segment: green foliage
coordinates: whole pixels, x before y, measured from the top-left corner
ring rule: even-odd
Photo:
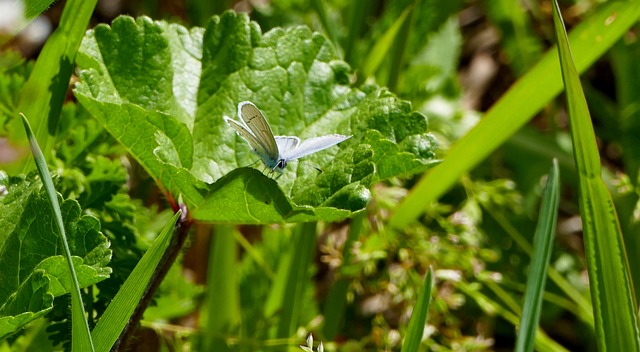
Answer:
[[[75,92],[79,100],[174,198],[181,194],[197,220],[216,222],[246,223],[294,222],[321,219],[337,221],[351,216],[352,212],[363,209],[370,198],[366,188],[374,182],[396,176],[416,173],[427,169],[436,141],[426,133],[427,124],[424,116],[411,112],[409,104],[401,101],[384,89],[374,86],[355,89],[348,86],[348,66],[340,61],[327,40],[303,27],[274,30],[264,34],[246,16],[229,13],[213,18],[206,29],[195,28],[188,31],[180,26],[141,18],[135,21],[128,17],[118,18],[111,27],[101,26],[89,32],[82,45],[78,63],[82,71]],[[235,116],[237,102],[251,100],[266,114],[276,135],[291,134],[303,138],[332,133],[353,134],[353,138],[332,149],[307,157],[303,162],[291,166],[277,184],[254,172],[244,171],[230,172],[255,161],[246,144],[229,129],[221,116]],[[240,192],[249,195],[245,201],[229,201],[230,196]],[[303,165],[307,161],[322,168],[320,176],[313,168]]]
[[[90,287],[95,283],[99,289],[97,296],[84,295],[85,302],[95,316],[100,317],[148,246],[147,241],[140,236],[151,229],[158,234],[152,222],[166,223],[169,219],[163,214],[158,214],[156,209],[143,207],[141,202],[130,198],[125,187],[127,176],[125,169],[119,159],[114,160],[104,157],[114,153],[122,153],[122,148],[113,145],[114,141],[104,134],[104,130],[83,110],[67,104],[63,109],[57,135],[58,142],[55,157],[51,161],[60,173],[55,182],[57,188],[66,200],[61,203],[63,216],[72,249],[81,287]],[[6,331],[13,332],[54,307],[48,318],[52,324],[49,329],[55,345],[61,344],[66,345],[72,335],[68,314],[69,302],[60,295],[68,291],[69,279],[61,253],[60,244],[55,244],[60,235],[52,231],[51,215],[43,216],[51,209],[46,204],[46,198],[40,191],[41,184],[32,175],[25,177],[9,177],[4,174],[3,180],[6,191],[2,193],[3,234],[2,244],[9,255],[0,255],[6,269],[3,273],[8,274],[17,270],[28,270],[29,266],[14,260],[14,253],[23,258],[40,258],[41,262],[36,266],[31,265],[31,275],[24,279],[31,280],[42,276],[42,294],[29,294],[33,301],[30,307],[36,314],[26,311],[15,318],[7,311],[6,319],[11,319]],[[11,249],[10,244],[14,242],[21,230],[32,234],[26,246],[21,246],[21,251],[32,251],[31,256]],[[38,298],[47,300],[41,311],[37,311],[35,302]],[[26,288],[29,281],[25,281],[21,287]],[[2,285],[9,290],[12,285]]]
[[[3,329],[1,335],[6,336],[51,309],[53,297],[70,292],[72,285],[67,267],[62,252],[62,246],[59,233],[55,230],[55,222],[48,198],[41,185],[32,175],[26,178],[8,177],[4,174],[3,185],[7,190],[1,198],[0,211],[1,215],[0,224],[4,227],[0,259],[3,269],[0,275],[0,281],[5,283],[0,289],[0,297],[5,303],[2,307],[2,318],[12,329]],[[77,201],[67,199],[61,203],[61,210],[80,286],[87,287],[107,278],[112,270],[107,266],[112,255],[105,237],[100,232],[100,225],[96,218],[81,214]]]
[[[45,155],[63,203],[65,224],[75,237],[99,234],[95,249],[74,257],[92,336],[99,350],[124,347],[157,350],[314,350],[311,332],[327,351],[394,350],[512,350],[520,337],[540,351],[580,350],[634,335],[614,333],[607,324],[633,321],[636,311],[622,282],[639,282],[640,272],[631,260],[627,277],[622,252],[632,259],[637,252],[638,166],[636,139],[638,40],[627,33],[640,14],[632,2],[580,4],[566,12],[574,58],[580,70],[598,141],[603,182],[578,196],[580,168],[576,166],[562,107],[553,98],[562,88],[556,52],[543,53],[554,41],[551,14],[533,3],[408,0],[391,1],[293,0],[245,2],[189,0],[182,9],[151,1],[122,3],[120,12],[141,17],[115,16],[99,6],[94,21],[112,23],[85,26],[95,2],[67,1],[59,30],[48,41],[35,64],[7,51],[0,54],[0,162],[10,162],[0,174],[0,260],[8,273],[19,272],[22,283],[0,276],[0,282],[10,299],[0,309],[1,349],[49,351],[71,348],[73,332],[64,261],[55,252],[21,273],[15,247],[26,253],[38,252],[45,242],[29,240],[11,248],[17,234],[47,233],[55,241],[55,230],[39,220],[46,201],[35,176],[15,176],[28,158],[17,113],[26,111],[46,142]],[[280,178],[263,172],[249,146],[224,123],[222,116],[235,117],[238,101],[252,100],[265,114],[276,134],[309,137],[333,133],[353,135],[348,141],[290,164]],[[545,174],[556,156],[562,178],[559,212],[547,206],[548,216],[559,215],[554,247],[535,245],[532,229],[545,218],[539,209]],[[579,209],[579,202],[615,204],[621,226],[615,241],[593,241],[585,225],[586,258],[578,219],[595,219]],[[437,141],[442,162],[431,170]],[[425,287],[433,267],[432,296]],[[222,13],[231,6],[248,14]],[[606,185],[613,198],[600,197]],[[179,256],[181,242],[186,238],[186,251]],[[614,292],[622,298],[597,298]]]

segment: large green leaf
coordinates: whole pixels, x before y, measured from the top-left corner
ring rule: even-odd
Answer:
[[[367,186],[379,180],[425,171],[433,154],[435,140],[426,132],[427,122],[424,116],[412,112],[409,103],[401,101],[384,89],[374,86],[355,89],[349,86],[349,67],[337,58],[334,48],[325,38],[304,27],[278,28],[264,34],[246,15],[228,12],[220,17],[213,17],[207,28],[187,29],[178,25],[120,16],[110,27],[101,25],[86,34],[77,62],[82,71],[75,92],[78,99],[139,162],[169,195],[176,198],[180,195],[190,208],[190,213],[196,220],[236,223],[260,223],[343,219],[364,208],[370,196]],[[276,135],[296,135],[303,139],[333,133],[353,135],[351,139],[331,148],[304,158],[301,162],[289,164],[283,176],[274,181],[251,170],[230,171],[253,164],[259,159],[223,120],[223,116],[235,117],[238,101],[251,100],[263,111]]]
[[[0,279],[0,302],[4,302],[0,309],[0,337],[7,335],[44,313],[52,307],[53,297],[70,292],[72,288],[71,276],[63,252],[61,239],[56,227],[51,205],[45,192],[41,190],[42,184],[31,177],[25,179],[16,177],[9,179],[6,175],[0,178],[4,192],[0,193]],[[66,200],[59,203],[80,287],[87,287],[107,278],[112,271],[107,265],[112,255],[105,237],[101,234],[99,221],[94,217],[83,215],[77,201]]]

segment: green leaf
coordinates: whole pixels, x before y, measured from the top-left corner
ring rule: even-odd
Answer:
[[[552,252],[558,212],[559,200],[559,172],[558,161],[554,159],[544,190],[539,219],[535,232],[532,260],[528,274],[526,291],[516,347],[516,351],[533,351],[542,305],[542,301],[546,280],[546,276]]]
[[[53,297],[71,292],[72,286],[69,268],[63,255],[62,241],[56,227],[51,206],[46,193],[42,189],[42,184],[32,178],[8,177],[2,173],[2,185],[7,190],[0,197],[0,257],[0,283],[0,302],[8,301],[0,310],[0,315],[5,316],[37,311],[31,310],[36,305],[18,306],[10,301],[25,302],[25,299],[49,303],[39,309],[47,309],[51,307]],[[105,237],[100,232],[100,224],[96,218],[81,214],[81,209],[75,200],[64,200],[60,205],[62,219],[65,225],[67,237],[80,287],[86,287],[110,277],[111,269],[107,266],[112,255]],[[32,292],[27,288],[29,280],[45,286],[45,289]],[[46,281],[36,280],[31,276],[43,276]],[[22,307],[23,311],[15,311],[16,307]],[[10,305],[13,310],[6,310]],[[40,296],[33,296],[37,292]]]
[[[38,318],[50,311],[53,306],[53,295],[47,292],[49,280],[43,271],[39,270],[34,272],[23,281],[0,308],[0,339],[1,339],[17,331]]]
[[[595,136],[588,108],[577,70],[573,61],[572,54],[557,2],[554,0],[553,15],[562,76],[565,87],[575,162],[578,173],[580,193],[579,199],[584,235],[585,250],[590,283],[590,289],[593,302],[598,349],[602,351],[640,351],[640,330],[638,324],[638,309],[633,292],[629,264],[625,249],[621,230],[612,199],[601,176],[601,164]]]
[[[14,189],[22,191],[8,198],[10,187],[3,185],[5,189],[2,206],[11,206],[19,208],[8,213],[18,218],[9,220],[8,234],[3,236],[4,241],[0,250],[4,254],[0,257],[6,270],[2,275],[15,285],[6,285],[2,293],[5,297],[35,271],[40,270],[47,275],[51,283],[46,289],[53,295],[71,292],[72,306],[73,348],[80,350],[94,350],[80,293],[80,284],[90,285],[108,277],[111,271],[107,266],[111,253],[104,237],[100,233],[98,220],[91,217],[80,217],[80,208],[77,202],[70,200],[60,204],[59,196],[56,192],[43,155],[33,134],[26,117],[22,115],[24,126],[44,188],[44,196],[28,187],[39,187],[38,183],[31,183],[25,188],[18,187]],[[16,198],[27,198],[27,202],[15,203]]]
[[[337,57],[332,45],[323,37],[304,27],[278,28],[264,34],[246,15],[228,12],[220,17],[213,17],[206,29],[194,28],[190,30],[178,25],[120,16],[110,27],[102,25],[87,33],[77,60],[81,79],[75,90],[76,97],[134,157],[172,198],[182,196],[195,220],[236,223],[262,223],[324,220],[337,221],[351,216],[366,205],[370,196],[366,188],[374,182],[396,176],[413,174],[427,169],[435,147],[435,141],[427,132],[426,117],[411,111],[411,106],[378,86],[367,86],[359,90],[349,86],[349,67]],[[276,183],[260,173],[233,169],[254,164],[259,159],[250,148],[223,120],[223,116],[235,117],[238,101],[251,100],[263,111],[276,135],[296,135],[303,139],[333,133],[353,135],[350,140],[290,164]],[[386,161],[384,167],[378,170],[378,162]]]
[[[418,217],[429,203],[433,202],[459,180],[460,176],[469,171],[502,144],[562,90],[562,84],[555,50],[550,51],[492,107],[477,126],[461,139],[455,143],[442,163],[428,172],[413,189],[409,196],[397,208],[390,221],[392,226],[402,228]],[[581,73],[588,67],[619,39],[640,17],[640,7],[634,2],[616,1],[602,4],[593,15],[574,28],[570,36],[577,68]]]
[[[90,115],[83,109],[73,104],[66,104],[63,108],[57,128],[56,135],[57,142],[55,146],[55,151],[56,157],[62,160],[67,168],[75,164],[84,164],[86,156],[93,153],[101,155],[112,154],[109,150],[96,152],[96,147],[105,140],[111,141],[109,136],[105,132],[101,124]]]
[[[327,206],[297,206],[287,199],[274,180],[266,179],[258,170],[247,168],[240,168],[231,172],[214,184],[204,202],[199,204],[191,214],[194,219],[222,223],[234,223],[259,224],[273,222],[298,222],[321,218],[327,221],[338,221],[351,216],[354,211]],[[369,191],[365,188],[358,185],[351,184],[352,187],[358,187],[358,191],[348,188],[341,192],[336,192],[328,201],[334,200],[339,203],[356,204],[355,210],[359,210],[365,206],[370,197]]]

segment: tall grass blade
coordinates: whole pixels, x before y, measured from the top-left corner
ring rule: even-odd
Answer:
[[[424,329],[429,308],[433,284],[433,269],[430,267],[425,278],[423,286],[419,294],[417,302],[413,309],[409,324],[404,341],[402,345],[401,352],[417,351],[424,334]]]
[[[543,194],[539,220],[536,229],[532,260],[528,275],[525,297],[516,346],[516,351],[533,351],[542,304],[547,272],[551,256],[557,220],[559,201],[559,172],[558,161],[554,159]]]
[[[173,231],[176,223],[180,217],[182,211],[178,211],[171,220],[163,229],[151,246],[145,253],[133,270],[105,311],[93,330],[92,335],[94,339],[96,349],[98,352],[111,350],[115,343],[127,324],[128,324],[133,313],[155,272],[156,268],[164,255],[171,242]]]
[[[601,177],[601,165],[595,135],[586,101],[572,56],[558,4],[554,1],[553,13],[555,31],[558,47],[562,75],[565,87],[575,161],[578,172],[580,193],[579,197],[583,228],[583,236],[590,282],[590,287],[594,310],[597,343],[599,351],[640,351],[640,333],[638,327],[638,312],[631,280],[628,261],[618,220],[612,199]]]
[[[29,141],[36,165],[45,189],[47,193],[55,216],[57,226],[61,236],[66,259],[72,280],[74,286],[71,291],[72,302],[71,306],[72,312],[72,351],[94,351],[94,347],[89,328],[80,291],[80,288],[75,269],[73,264],[61,213],[56,191],[43,154],[33,133],[28,120],[23,113],[21,115],[23,124]]]
[[[375,5],[375,1],[367,0],[353,0],[349,2],[346,28],[348,28],[348,32],[343,45],[344,56],[345,60],[353,66],[359,66],[354,61],[356,45],[358,40],[362,37],[364,29],[367,27],[367,18],[371,12],[371,8]]]
[[[207,275],[207,326],[204,332],[203,343],[205,351],[223,351],[230,350],[224,338],[234,332],[239,322],[239,289],[237,279],[237,247],[234,236],[235,227],[227,225],[218,225],[216,229],[211,246],[209,265]]]
[[[339,43],[338,36],[336,32],[336,26],[329,17],[325,8],[325,0],[311,0],[311,5],[317,14],[321,24],[328,37],[336,44],[336,49],[341,57],[343,54],[341,48],[336,43]]]
[[[388,57],[393,50],[397,46],[397,42],[401,40],[399,35],[402,29],[409,20],[409,16],[412,12],[413,6],[409,5],[401,14],[374,45],[362,66],[362,71],[364,78],[369,77],[374,75],[385,58]],[[396,58],[397,54],[393,54],[393,58]]]
[[[304,291],[309,280],[309,268],[316,243],[316,223],[302,223],[297,226],[293,233],[293,239],[294,245],[289,247],[291,258],[290,264],[286,269],[285,274],[276,278],[276,280],[285,280],[284,289],[280,298],[281,306],[280,318],[277,329],[276,337],[281,338],[291,337],[298,327],[298,319],[304,296]]]
[[[59,26],[47,40],[23,89],[18,104],[18,110],[31,117],[36,138],[42,142],[43,152],[47,155],[53,144],[53,138],[64,100],[68,90],[76,54],[81,42],[96,4],[98,0],[68,0],[65,5]],[[15,166],[24,170],[27,171],[29,163]]]

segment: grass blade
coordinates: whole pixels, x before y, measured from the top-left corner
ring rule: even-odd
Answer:
[[[470,283],[460,282],[458,287],[463,292],[473,299],[484,312],[492,316],[499,316],[515,326],[519,323],[518,316],[512,310],[505,307],[497,302],[492,298],[478,290],[477,285]],[[538,328],[535,338],[535,350],[543,352],[568,352],[568,350],[548,336],[543,330]],[[508,301],[512,299],[501,289],[499,285],[491,281],[485,281],[482,283],[503,301]]]
[[[418,349],[424,333],[424,328],[426,321],[430,303],[431,294],[433,286],[433,269],[430,267],[425,278],[423,287],[419,294],[417,302],[413,309],[406,335],[401,351],[403,352],[408,351],[417,351]]]
[[[559,201],[559,171],[558,162],[554,158],[544,191],[539,218],[534,239],[534,251],[528,275],[525,298],[516,347],[516,351],[533,351],[536,333],[541,311],[543,294],[546,282],[546,274],[549,266],[557,220]]]
[[[400,40],[398,35],[401,29],[408,20],[409,16],[412,12],[413,6],[409,5],[400,15],[376,43],[371,50],[362,67],[362,72],[364,78],[373,76],[380,66],[383,61],[389,54],[396,45],[397,41]]]
[[[391,226],[402,228],[419,216],[428,204],[433,202],[457,182],[461,175],[469,171],[502,144],[561,91],[562,85],[556,51],[552,50],[546,53],[539,63],[521,79],[517,81],[503,97],[490,109],[480,123],[464,137],[456,142],[443,162],[429,171],[412,190],[410,194],[395,211],[390,221]],[[640,17],[640,6],[635,2],[609,2],[599,7],[594,15],[574,28],[570,36],[578,70],[582,72],[606,52]]]
[[[66,2],[59,25],[55,32],[49,37],[42,50],[27,82],[24,87],[17,108],[27,116],[32,117],[32,122],[35,127],[35,137],[42,142],[43,152],[47,155],[52,146],[53,141],[50,137],[54,134],[60,114],[68,89],[76,54],[96,4],[98,0],[71,0]],[[24,172],[28,168],[27,164],[21,166]]]
[[[237,248],[234,236],[234,227],[227,225],[218,225],[216,229],[211,247],[207,281],[207,327],[204,333],[204,350],[211,351],[221,351],[230,350],[224,338],[233,333],[239,322],[240,313],[239,302],[239,290],[237,280]]]
[[[584,297],[580,290],[573,286],[570,281],[554,268],[550,267],[547,272],[552,282],[557,285],[560,290],[575,304],[575,308],[568,309],[575,313],[581,320],[591,328],[594,327],[593,309],[589,297]],[[483,208],[500,226],[515,243],[520,248],[530,257],[533,258],[533,245],[529,243],[525,236],[518,231],[512,223],[503,215],[489,208]]]
[[[156,269],[171,241],[174,228],[181,214],[179,210],[173,217],[171,221],[166,225],[150,247],[143,256],[131,273],[107,308],[105,312],[96,325],[92,333],[97,351],[110,351],[129,321],[144,292],[147,288],[149,282],[152,278]]]
[[[287,338],[293,335],[298,326],[298,319],[303,303],[305,287],[309,280],[308,274],[316,242],[316,223],[303,223],[296,226],[291,237],[293,241],[279,263],[276,277],[264,311],[268,316],[279,311],[279,321],[277,325],[275,335],[271,338]]]
[[[640,351],[640,332],[638,326],[637,306],[634,297],[629,268],[621,231],[612,199],[601,176],[601,165],[595,136],[588,108],[577,70],[573,62],[572,54],[557,2],[554,0],[553,15],[562,75],[565,87],[575,161],[579,179],[580,195],[579,199],[583,226],[584,240],[594,311],[598,349],[602,351]]]
[[[355,67],[356,63],[353,62],[356,55],[356,46],[357,42],[363,35],[364,30],[367,26],[367,19],[371,11],[372,6],[374,6],[374,2],[370,0],[353,0],[349,2],[348,9],[348,14],[347,25],[348,33],[342,46],[343,48],[345,60]]]
[[[23,113],[21,115],[23,124],[29,141],[36,165],[45,189],[48,195],[55,217],[57,226],[61,236],[66,259],[73,283],[74,288],[71,290],[72,304],[72,351],[94,351],[94,348],[80,291],[79,284],[73,263],[65,230],[56,191],[43,154],[31,129],[29,122]]]
[[[408,8],[411,13],[409,19],[403,22],[399,30],[391,50],[391,62],[389,72],[389,76],[386,84],[390,90],[395,91],[397,88],[398,82],[400,78],[401,72],[405,70],[405,66],[404,64],[409,38],[417,20],[417,10],[421,7],[420,0],[415,0],[412,5]]]
[[[329,17],[325,8],[325,0],[311,0],[310,6],[314,9],[327,36],[335,43],[339,43],[339,39],[336,30],[336,26]],[[341,48],[336,45],[336,49],[342,57]]]

